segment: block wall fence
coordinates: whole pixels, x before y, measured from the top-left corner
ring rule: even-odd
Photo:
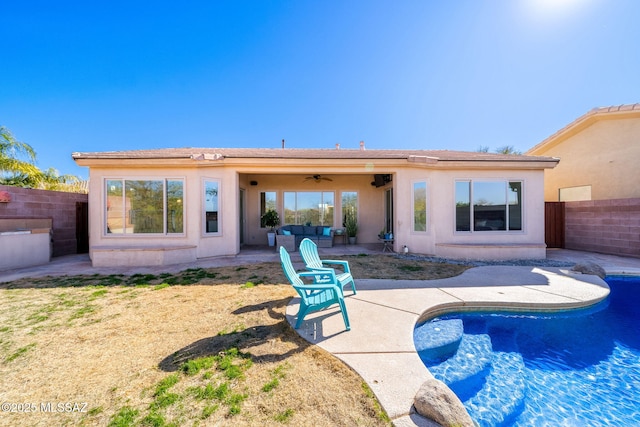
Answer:
[[[577,250],[611,254],[623,256],[640,257],[640,198],[633,198],[629,199],[620,199],[585,201],[565,202],[565,248]]]
[[[78,253],[76,234],[76,202],[88,203],[88,195],[84,194],[32,189],[0,185],[0,191],[8,193],[11,200],[7,202],[0,202],[0,219],[41,219],[46,218],[52,220],[52,257]]]

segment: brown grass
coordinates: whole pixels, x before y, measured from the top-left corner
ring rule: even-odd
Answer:
[[[360,377],[333,356],[301,339],[285,320],[285,307],[295,292],[285,282],[278,263],[264,263],[255,265],[189,270],[180,273],[155,276],[80,276],[25,279],[0,285],[0,402],[15,403],[10,412],[0,413],[0,425],[14,426],[87,425],[243,425],[376,426],[389,424],[386,416]],[[356,277],[437,278],[459,274],[465,267],[402,260],[391,257],[347,257]],[[49,403],[55,412],[43,412]]]

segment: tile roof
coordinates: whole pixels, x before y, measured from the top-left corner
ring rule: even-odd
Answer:
[[[586,114],[593,114],[612,113],[621,112],[636,111],[640,111],[640,103],[633,104],[625,104],[617,106],[603,107],[598,107],[594,108]]]
[[[76,152],[72,154],[73,159],[101,159],[105,160],[132,159],[138,160],[149,159],[191,159],[214,160],[226,158],[269,159],[370,159],[395,159],[426,163],[448,161],[512,161],[558,161],[550,157],[472,152],[444,150],[403,150],[351,149],[312,149],[280,148],[276,149],[268,148],[172,148],[103,152]]]

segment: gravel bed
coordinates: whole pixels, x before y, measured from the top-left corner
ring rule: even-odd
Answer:
[[[435,263],[443,263],[460,265],[476,267],[481,266],[524,266],[547,267],[573,267],[576,263],[546,259],[532,259],[496,260],[457,260],[435,257],[423,256],[411,254],[397,254],[395,257],[408,260],[425,261]]]

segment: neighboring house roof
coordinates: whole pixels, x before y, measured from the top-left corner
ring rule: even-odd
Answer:
[[[300,149],[282,148],[278,149],[260,148],[167,148],[161,149],[102,152],[76,152],[71,155],[75,161],[87,160],[89,164],[93,160],[147,160],[176,159],[217,161],[228,159],[322,159],[330,160],[337,159],[368,160],[403,160],[417,163],[436,164],[440,162],[513,162],[520,163],[536,162],[549,163],[549,167],[553,167],[559,160],[551,157],[486,153],[443,150],[381,150],[359,149]]]
[[[563,141],[571,137],[600,120],[637,118],[640,117],[640,102],[633,104],[627,104],[616,106],[594,108],[558,131],[527,151],[525,154],[530,155],[539,155]]]

